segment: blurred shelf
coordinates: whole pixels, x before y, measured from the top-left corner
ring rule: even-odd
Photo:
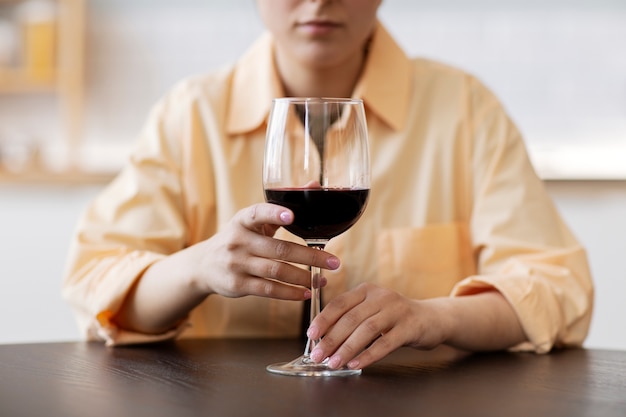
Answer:
[[[17,37],[15,51],[17,55],[16,62],[0,67],[0,100],[5,100],[7,95],[54,94],[60,102],[61,114],[62,137],[69,148],[76,148],[80,145],[83,135],[84,94],[85,9],[87,0],[49,0],[42,2],[27,0],[0,0],[0,14],[14,26]],[[44,3],[51,7],[44,12],[44,18],[40,17]]]
[[[14,69],[0,68],[0,93],[5,94],[37,93],[56,92],[58,88],[56,73],[50,70],[49,74],[42,74],[34,77],[26,71],[22,69]]]
[[[0,183],[37,184],[104,184],[109,182],[123,169],[132,148],[132,143],[121,142],[115,143],[92,143],[84,142],[77,148],[67,148],[63,146],[51,146],[26,149],[22,149],[20,154],[6,150],[7,157],[5,161],[0,158]],[[2,149],[0,145],[0,156],[2,156]],[[12,159],[9,154],[15,155]]]
[[[34,169],[22,172],[16,172],[0,171],[0,185],[5,184],[23,184],[66,185],[104,185],[111,181],[116,176],[114,172],[107,173],[103,172],[86,172],[78,170],[54,171],[50,171]]]

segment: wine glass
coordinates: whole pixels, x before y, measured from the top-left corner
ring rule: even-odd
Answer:
[[[310,98],[279,98],[273,100],[267,131],[264,160],[263,183],[266,201],[287,207],[294,212],[294,222],[285,229],[305,240],[309,247],[323,250],[330,239],[344,232],[354,225],[364,211],[369,197],[370,175],[368,140],[364,108],[361,99]],[[359,375],[361,370],[348,368],[332,369],[327,366],[328,359],[318,364],[310,360],[310,353],[319,341],[308,339],[303,355],[290,362],[268,365],[268,372],[289,375],[308,376]],[[311,299],[310,322],[320,313],[320,293],[319,289],[320,268],[311,267]]]

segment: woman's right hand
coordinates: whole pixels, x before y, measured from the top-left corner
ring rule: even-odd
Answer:
[[[238,297],[251,295],[289,300],[302,300],[310,297],[310,271],[292,264],[310,265],[332,270],[339,268],[339,259],[331,254],[296,243],[277,239],[273,237],[278,228],[290,224],[293,220],[293,213],[285,207],[268,203],[261,203],[240,210],[225,227],[211,238],[188,249],[193,254],[196,279],[200,284],[205,286],[207,294],[218,294],[228,297]]]
[[[211,294],[218,294],[228,297],[240,297],[251,295],[287,300],[302,300],[310,298],[310,272],[293,264],[311,265],[330,270],[339,268],[339,259],[331,254],[296,243],[275,239],[274,235],[278,228],[290,224],[293,220],[293,213],[284,207],[267,203],[261,203],[240,210],[223,229],[208,239],[164,258],[148,268],[132,288],[115,317],[116,324],[126,329],[147,333],[161,333],[174,327],[188,315],[190,311]],[[322,279],[321,286],[326,284]]]

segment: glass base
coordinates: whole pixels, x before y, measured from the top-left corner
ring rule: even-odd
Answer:
[[[297,376],[343,376],[360,375],[362,371],[361,369],[351,369],[347,367],[332,369],[327,366],[328,359],[320,363],[317,363],[311,360],[308,356],[303,355],[292,361],[269,365],[265,368],[268,372],[282,375]]]

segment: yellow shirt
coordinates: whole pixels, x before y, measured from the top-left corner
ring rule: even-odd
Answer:
[[[588,332],[593,302],[593,288],[585,252],[562,221],[529,162],[521,136],[494,95],[476,79],[460,70],[424,59],[409,59],[380,24],[370,46],[367,63],[354,95],[365,101],[371,147],[372,179],[370,199],[364,215],[351,230],[332,240],[326,249],[342,259],[341,269],[327,273],[326,301],[366,280],[418,299],[439,296],[458,296],[497,288],[514,307],[529,341],[515,348],[545,352],[555,346],[580,345]],[[212,236],[241,208],[264,201],[261,178],[265,128],[271,99],[283,95],[272,60],[273,40],[267,33],[232,67],[183,81],[155,106],[125,169],[92,203],[80,221],[69,256],[63,294],[71,304],[87,337],[118,345],[174,337],[297,336],[301,312],[301,303],[254,297],[231,299],[214,295],[209,297],[189,315],[189,325],[155,337],[117,329],[111,320],[135,280],[151,263]]]

